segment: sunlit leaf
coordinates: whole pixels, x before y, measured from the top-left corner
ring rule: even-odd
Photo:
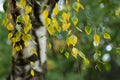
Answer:
[[[86,26],[85,27],[85,31],[87,35],[90,35],[92,31],[91,27],[88,25]]]
[[[110,35],[108,33],[104,33],[103,35],[105,39],[111,39]]]

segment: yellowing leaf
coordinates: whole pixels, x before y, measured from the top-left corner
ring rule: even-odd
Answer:
[[[8,31],[9,30],[13,30],[14,29],[12,24],[10,22],[7,26]]]
[[[72,36],[68,37],[66,41],[68,46],[71,45],[75,46],[77,42],[77,37],[74,35],[70,35]]]
[[[78,12],[80,5],[80,3],[78,2],[74,2],[72,5],[73,9],[77,12]]]
[[[89,34],[93,31],[92,30],[90,26],[86,26],[85,29],[86,34],[89,35],[91,35]]]
[[[32,8],[31,6],[26,6],[25,9],[26,12],[29,13],[31,12]]]
[[[79,50],[73,47],[72,50],[72,56],[76,58],[77,58],[78,53],[79,55]]]
[[[32,39],[31,35],[29,34],[24,34],[22,37],[23,42],[24,41],[28,41]]]
[[[13,35],[13,33],[11,31],[8,35],[8,39],[10,39]]]
[[[53,9],[53,14],[56,15],[57,15],[59,11],[59,7],[57,3],[56,3],[54,11]]]
[[[44,22],[45,26],[48,27],[50,25],[51,21],[51,19],[50,18],[46,18]]]
[[[30,18],[28,14],[24,14],[23,16],[22,14],[22,19],[25,23],[26,25],[30,24]]]
[[[110,35],[108,33],[104,33],[104,38],[107,39],[111,39]]]
[[[70,27],[70,23],[63,23],[62,27],[63,31],[68,31],[66,30]]]
[[[16,45],[18,46],[15,46],[16,51],[18,51],[22,50],[22,46],[20,45]]]
[[[54,18],[52,18],[52,19],[53,24],[59,33],[61,31],[61,29],[58,24],[57,20]]]
[[[32,71],[31,69],[30,74],[34,77],[35,74],[33,69]]]
[[[7,26],[8,22],[8,18],[6,17],[5,17],[2,22],[3,26]]]
[[[65,57],[68,58],[69,58],[69,53],[67,52],[65,52]]]
[[[68,13],[64,12],[63,11],[62,17],[64,20],[68,20],[69,22],[70,15],[69,11]]]
[[[43,15],[45,20],[48,16],[48,10],[44,10]]]
[[[20,5],[23,9],[26,5],[26,0],[20,0],[19,6]]]
[[[55,31],[54,26],[50,25],[47,29],[51,36],[52,35],[53,35]]]
[[[73,21],[74,26],[76,26],[78,22],[78,20],[77,16],[74,15],[72,18],[72,23]]]
[[[12,19],[12,17],[11,13],[8,13],[7,15],[9,19]]]
[[[98,34],[94,34],[94,41],[98,46],[100,43],[100,36]]]
[[[34,49],[32,49],[32,53],[36,55],[37,57],[38,55],[38,54],[36,50]]]

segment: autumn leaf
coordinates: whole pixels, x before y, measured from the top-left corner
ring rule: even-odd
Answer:
[[[32,53],[36,55],[37,57],[38,55],[38,54],[36,50],[34,49],[32,49]]]

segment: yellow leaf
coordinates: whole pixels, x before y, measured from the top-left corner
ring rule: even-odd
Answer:
[[[43,15],[45,20],[48,16],[48,10],[44,10]]]
[[[37,57],[38,55],[38,54],[36,50],[34,49],[32,49],[32,53],[36,55]]]
[[[57,20],[54,18],[52,18],[53,24],[59,33],[61,30],[61,29],[58,24]]]
[[[100,43],[100,36],[98,34],[94,34],[94,41],[98,46]]]
[[[31,12],[32,8],[31,6],[26,6],[25,9],[26,12],[29,13]]]
[[[12,17],[11,13],[8,13],[7,15],[9,19],[12,19]]]
[[[68,0],[66,0],[66,6],[68,6]]]
[[[62,17],[64,20],[68,20],[69,22],[70,16],[70,12],[66,13],[67,12],[63,12]]]
[[[63,23],[62,27],[63,31],[68,31],[66,30],[70,27],[70,23]]]
[[[57,3],[56,3],[54,11],[53,9],[53,14],[56,15],[57,15],[59,11],[59,7]]]
[[[76,56],[80,53],[79,50],[73,47],[72,50],[72,56],[76,58],[78,57]]]
[[[31,69],[30,74],[34,77],[35,74],[33,69],[32,71]]]
[[[53,35],[55,31],[54,26],[50,25],[47,29],[51,36],[52,35]]]
[[[26,0],[20,0],[19,6],[20,5],[23,9],[26,5]]]
[[[6,27],[8,23],[8,19],[9,18],[5,17],[2,22],[3,26],[5,26]]]
[[[111,39],[110,35],[108,33],[104,33],[104,38],[107,39]]]
[[[10,22],[7,26],[8,31],[9,30],[13,30],[14,29],[12,24]]]
[[[30,61],[30,65],[34,66],[34,62]]]
[[[44,22],[45,26],[48,27],[50,25],[51,21],[51,19],[50,18],[46,18]]]
[[[71,45],[75,46],[77,42],[77,37],[74,35],[70,35],[72,36],[68,37],[66,41],[68,46]]]
[[[12,38],[13,34],[11,31],[8,35],[8,39]]]
[[[28,41],[24,41],[25,48],[26,46],[27,48],[29,44]]]
[[[22,14],[22,19],[25,23],[26,25],[30,24],[30,18],[28,14],[24,14],[23,16]]]
[[[18,51],[22,50],[22,46],[20,45],[16,45],[18,46],[15,46],[16,51]]]

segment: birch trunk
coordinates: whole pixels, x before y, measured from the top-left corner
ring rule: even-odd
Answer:
[[[25,0],[26,1],[26,5],[28,5],[32,7],[32,10],[33,10],[33,16],[29,15],[30,16],[31,24],[32,24],[32,29],[29,31],[29,33],[32,37],[33,40],[30,40],[28,41],[28,47],[26,47],[24,46],[24,42],[22,41],[22,39],[20,39],[20,41],[15,44],[18,44],[22,46],[22,49],[20,51],[17,51],[14,53],[14,50],[13,50],[14,55],[12,56],[12,69],[11,69],[11,72],[10,75],[7,77],[7,80],[45,80],[45,74],[46,74],[46,44],[48,43],[46,41],[47,39],[47,32],[45,27],[44,24],[43,25],[44,21],[43,21],[43,15],[42,15],[42,12],[46,9],[49,10],[49,16],[51,16],[52,10],[54,8],[55,4],[58,0]],[[17,5],[18,2],[20,2],[21,0],[8,0],[8,13],[10,13],[12,15],[12,19],[9,19],[9,22],[12,23],[12,25],[13,25],[14,29],[13,31],[11,31],[13,33],[14,36],[16,34],[17,30],[16,30],[16,24],[21,24],[21,23],[17,23],[16,19],[17,20],[17,17],[26,13],[21,9]],[[37,53],[37,56],[35,54],[33,54],[32,49],[36,50]],[[31,75],[31,70],[33,70],[34,71],[34,76]],[[34,65],[32,65],[29,63],[34,62]],[[33,42],[33,40],[36,42],[36,44]],[[45,7],[46,4],[48,7]],[[14,45],[13,42],[12,45]],[[14,46],[13,46],[13,49],[14,49]],[[22,24],[23,26],[24,24]],[[39,4],[40,3],[40,5]]]

